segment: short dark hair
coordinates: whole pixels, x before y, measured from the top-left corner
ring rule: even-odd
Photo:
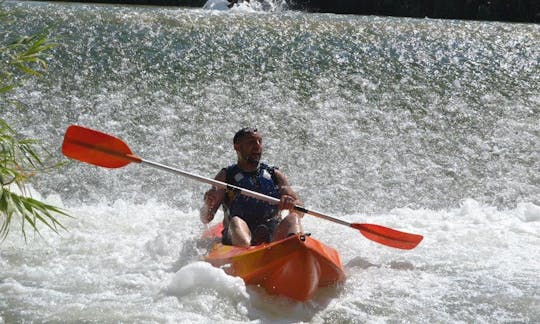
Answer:
[[[252,134],[257,132],[257,128],[249,127],[245,127],[236,132],[235,136],[234,134],[233,143],[235,144],[239,142],[242,137],[248,134]]]

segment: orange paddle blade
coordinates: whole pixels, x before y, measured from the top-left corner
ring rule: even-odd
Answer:
[[[350,226],[360,231],[362,235],[371,240],[379,243],[385,245],[396,248],[409,250],[414,248],[423,240],[423,236],[415,234],[406,233],[389,228],[378,225],[370,224],[360,224],[354,223],[350,225]]]
[[[104,133],[80,126],[72,125],[67,129],[62,146],[62,153],[67,157],[95,165],[110,168],[118,168],[126,165],[132,162],[142,162],[141,159],[133,154],[127,144],[115,137]]]

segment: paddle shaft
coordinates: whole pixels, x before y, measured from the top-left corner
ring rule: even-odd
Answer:
[[[280,202],[279,199],[265,195],[260,193],[236,186],[232,185],[213,179],[201,176],[175,168],[158,163],[139,158],[132,155],[130,157],[134,162],[138,162],[144,164],[163,170],[175,173],[194,180],[209,184],[222,189],[233,190],[238,192],[243,195],[264,201],[277,206]],[[312,210],[309,210],[301,206],[295,205],[294,209],[303,213],[305,213],[337,223],[348,226],[350,226],[350,223],[337,219]]]

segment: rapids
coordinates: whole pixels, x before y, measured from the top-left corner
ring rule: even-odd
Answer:
[[[38,176],[32,185],[34,195],[66,209],[74,218],[61,218],[68,230],[57,235],[43,227],[25,243],[16,224],[0,248],[0,322],[103,322],[181,323],[194,322],[434,323],[540,322],[540,25],[316,14],[279,10],[270,12],[251,10],[218,11],[214,10],[14,1],[7,1],[0,5],[16,19],[1,35],[4,40],[48,28],[59,46],[52,51],[46,76],[31,81],[10,95],[24,106],[1,112],[3,118],[26,137],[40,138],[58,160],[66,160],[59,151],[65,130],[71,123],[90,127],[122,138],[141,157],[209,177],[235,160],[231,136],[243,126],[258,126],[265,139],[264,161],[281,167],[308,207],[351,222],[378,224],[426,236],[418,247],[409,251],[395,250],[369,241],[353,229],[308,216],[303,219],[305,230],[340,252],[348,278],[342,286],[321,289],[313,300],[304,304],[269,295],[201,261],[209,242],[202,241],[198,210],[206,185],[137,164],[109,170],[73,161],[62,168]]]

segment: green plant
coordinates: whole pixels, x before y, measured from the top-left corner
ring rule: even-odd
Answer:
[[[43,76],[41,71],[47,69],[47,63],[45,59],[45,52],[58,45],[49,40],[49,30],[44,30],[31,36],[25,36],[21,37],[7,45],[0,45],[0,72],[0,94],[7,92],[21,85],[21,81],[17,78],[21,73],[36,76]]]
[[[58,208],[30,197],[26,185],[35,174],[61,165],[57,164],[47,167],[40,156],[47,151],[39,145],[39,140],[21,138],[8,124],[4,119],[0,118],[0,216],[2,220],[0,228],[0,241],[4,240],[8,235],[13,218],[17,216],[21,218],[22,232],[26,240],[27,223],[35,231],[39,233],[37,224],[42,223],[56,232],[63,227],[56,217],[58,215],[70,216]],[[0,44],[0,112],[9,109],[16,109],[21,104],[7,98],[6,93],[22,85],[28,77],[40,77],[47,68],[46,56],[47,52],[56,45],[49,39],[49,30],[45,30],[30,36],[21,36],[5,45]],[[6,13],[0,12],[0,23],[10,23],[9,18]],[[0,31],[0,39],[4,39],[7,31],[3,31],[4,35]]]
[[[58,228],[64,228],[54,215],[57,214],[68,215],[58,208],[31,198],[25,185],[34,174],[45,171],[46,167],[37,152],[37,148],[38,141],[30,139],[17,139],[16,134],[9,126],[6,122],[0,119],[0,182],[1,186],[0,195],[0,215],[4,217],[0,231],[0,240],[5,239],[9,231],[12,218],[16,215],[22,217],[22,232],[26,239],[26,229],[25,224],[28,223],[35,231],[39,232],[37,228],[37,223],[41,222],[56,232]],[[17,188],[20,193],[15,193],[13,188]]]

